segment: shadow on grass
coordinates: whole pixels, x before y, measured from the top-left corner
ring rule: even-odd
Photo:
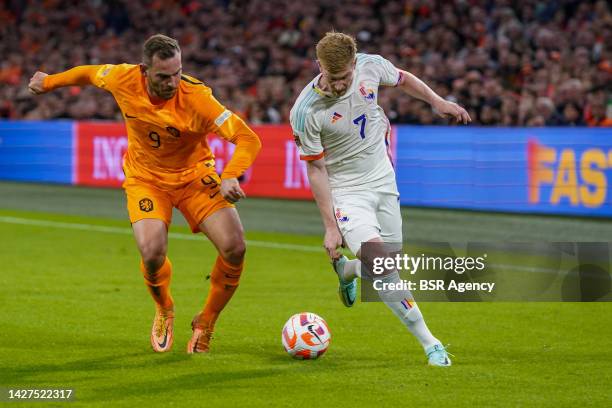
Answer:
[[[234,370],[219,370],[195,372],[173,376],[171,372],[157,380],[150,379],[142,381],[117,384],[113,386],[103,387],[94,389],[91,397],[82,398],[81,401],[104,402],[122,400],[126,398],[157,395],[162,394],[166,396],[197,389],[203,393],[209,391],[217,393],[222,389],[234,390],[238,386],[236,382],[242,380],[258,380],[268,377],[278,377],[283,375],[286,370],[280,368],[254,368]],[[262,382],[257,382],[257,386],[261,386]],[[241,389],[246,388],[241,385]],[[194,356],[198,358],[202,356]]]
[[[31,382],[31,378],[37,376],[47,376],[47,378],[53,378],[53,376],[63,373],[73,374],[78,377],[79,373],[98,372],[108,372],[113,370],[136,369],[152,367],[158,367],[161,365],[185,361],[190,358],[185,354],[178,354],[170,353],[161,355],[153,354],[149,352],[140,352],[119,355],[114,354],[85,359],[71,361],[67,362],[63,361],[56,363],[36,364],[21,366],[17,368],[6,369],[5,367],[0,367],[0,370],[5,373],[10,373],[6,376],[9,381],[16,383],[24,383]]]
[[[142,398],[156,398],[195,392],[201,397],[205,398],[206,394],[227,395],[229,399],[235,391],[242,394],[251,393],[268,392],[276,387],[283,387],[288,378],[310,378],[314,375],[318,378],[328,378],[338,376],[348,372],[357,376],[365,370],[372,370],[379,373],[393,370],[388,361],[365,357],[358,360],[325,356],[317,360],[301,361],[295,360],[283,353],[272,353],[264,358],[248,359],[243,353],[231,354],[197,355],[186,357],[190,360],[175,370],[169,370],[161,377],[150,373],[142,377],[112,385],[92,389],[90,393],[79,397],[81,401],[91,402],[112,403],[128,400],[138,400]],[[250,361],[249,367],[244,367],[245,361]],[[183,370],[179,374],[178,369]]]
[[[295,359],[284,353],[281,352],[269,353],[268,361],[272,364],[277,365],[285,365],[291,368],[316,367],[317,370],[324,370],[351,369],[357,362],[355,358],[348,352],[336,352],[331,355],[326,354],[314,360],[303,360]],[[384,367],[388,366],[387,362],[376,356],[366,356],[360,355],[358,361],[359,366],[363,368],[365,367],[369,368]]]

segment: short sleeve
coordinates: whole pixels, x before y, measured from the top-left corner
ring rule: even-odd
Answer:
[[[317,124],[316,117],[311,108],[306,111],[301,113],[299,110],[295,113],[292,111],[290,119],[293,135],[301,160],[311,161],[321,159],[324,155],[324,149],[321,142],[320,133],[320,128]]]
[[[391,62],[379,55],[359,54],[358,57],[358,64],[361,65],[369,71],[369,73],[376,77],[380,85],[387,86],[397,86],[401,79],[401,72]]]

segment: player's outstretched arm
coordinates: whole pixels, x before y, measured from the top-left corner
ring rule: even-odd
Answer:
[[[256,133],[238,116],[227,111],[229,116],[218,129],[216,133],[237,146],[231,158],[223,172],[221,178],[236,178],[243,174],[245,170],[251,166],[261,149],[262,145],[260,140]]]
[[[466,124],[472,121],[468,113],[463,107],[453,102],[447,101],[438,95],[428,86],[422,81],[411,73],[401,70],[402,77],[398,85],[399,88],[410,95],[429,103],[440,116],[446,118],[451,118],[455,119],[457,123],[461,123]]]
[[[34,74],[30,80],[28,87],[30,92],[35,95],[41,94],[65,86],[81,86],[93,84],[98,70],[103,66],[99,65],[87,65],[76,67],[61,73],[51,75],[38,71]]]
[[[224,198],[230,202],[234,203],[247,196],[241,188],[237,178],[243,174],[252,164],[261,149],[261,141],[255,132],[240,118],[234,114],[230,114],[231,116],[221,125],[217,131],[218,134],[236,145],[233,155],[223,172],[221,176],[221,193]]]
[[[324,246],[331,260],[339,259],[341,255],[338,249],[342,244],[342,238],[334,217],[333,211],[333,207],[327,172],[324,158],[315,160],[307,161],[307,173],[313,195],[320,211],[325,229]]]
[[[37,71],[32,77],[29,82],[28,88],[30,92],[35,95],[38,95],[46,92],[44,88],[44,79],[49,75],[43,72]]]
[[[203,134],[214,133],[237,146],[230,160],[221,175],[221,194],[228,201],[234,203],[242,198],[246,197],[237,180],[252,164],[261,149],[261,141],[257,135],[242,119],[225,108],[212,94],[210,88],[203,86],[197,88],[198,92],[192,93],[194,107],[198,116],[204,119],[208,125]]]

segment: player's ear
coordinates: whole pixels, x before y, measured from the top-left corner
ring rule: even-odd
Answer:
[[[144,75],[145,75],[148,68],[144,63],[140,63],[139,65],[141,73]]]
[[[322,72],[322,67],[320,61],[317,59],[316,61],[319,71]]]

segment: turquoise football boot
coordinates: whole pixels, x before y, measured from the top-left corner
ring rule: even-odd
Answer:
[[[343,276],[343,272],[344,266],[348,259],[344,256],[342,256],[338,259],[333,261],[332,263],[334,270],[338,277],[339,281],[338,293],[343,304],[347,307],[352,307],[356,301],[357,295],[357,279],[355,278],[348,282],[344,281]]]
[[[447,352],[445,347],[441,344],[436,344],[426,349],[425,352],[428,359],[428,364],[433,366],[448,367],[452,365],[451,361],[449,357],[449,353]]]

